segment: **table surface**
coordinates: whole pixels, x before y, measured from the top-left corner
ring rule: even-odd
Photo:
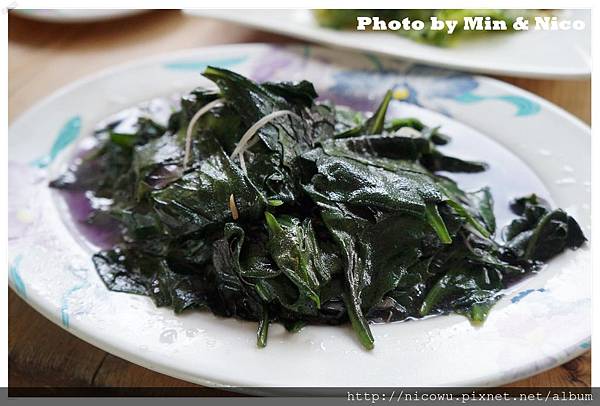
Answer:
[[[98,70],[148,55],[189,48],[220,44],[261,42],[280,43],[298,42],[293,39],[214,20],[187,16],[175,10],[149,12],[124,19],[95,23],[66,25],[31,21],[13,15],[9,16],[9,46],[8,51],[9,123],[34,103],[67,83]],[[9,386],[108,387],[177,387],[194,385],[146,369],[107,353],[73,336],[43,317],[10,290],[9,295]],[[591,120],[591,80],[567,81],[498,77],[504,80],[541,96],[565,109],[589,124]],[[591,386],[591,356],[588,352],[579,358],[546,372],[512,384],[510,386]],[[211,396],[228,395],[223,391],[205,387],[201,392]]]

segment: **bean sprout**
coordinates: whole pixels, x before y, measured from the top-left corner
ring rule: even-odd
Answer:
[[[215,107],[224,103],[224,99],[220,98],[208,103],[195,113],[188,125],[186,132],[185,152],[184,156],[183,165],[184,170],[187,169],[191,153],[191,146],[192,136],[194,128],[200,117]]]

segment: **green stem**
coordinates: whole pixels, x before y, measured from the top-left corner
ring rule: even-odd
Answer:
[[[384,128],[385,118],[389,104],[392,99],[392,91],[388,90],[385,95],[381,103],[376,111],[372,117],[367,120],[366,127],[367,134],[381,134]]]
[[[427,220],[430,225],[435,231],[443,244],[448,244],[452,243],[452,239],[441,216],[440,215],[436,204],[432,203],[427,203],[425,210],[425,215]]]
[[[470,318],[473,323],[478,324],[483,323],[487,317],[490,309],[490,305],[483,303],[476,303],[471,306],[470,313]]]
[[[454,269],[451,269],[433,286],[427,294],[424,300],[420,309],[420,315],[425,316],[429,314],[441,300],[445,297],[450,293],[451,289],[448,285],[448,283],[454,275]]]
[[[453,200],[447,200],[446,203],[455,210],[458,215],[462,217],[480,233],[484,237],[490,239],[490,233],[483,225],[467,212],[465,208],[457,202]]]
[[[345,293],[344,292],[343,297],[352,326],[361,344],[368,350],[372,350],[374,347],[374,340],[367,321],[363,314],[359,304]]]
[[[267,307],[266,309],[266,305],[263,309],[262,319],[259,321],[257,333],[257,345],[259,348],[263,348],[267,345],[268,330],[270,322]]]

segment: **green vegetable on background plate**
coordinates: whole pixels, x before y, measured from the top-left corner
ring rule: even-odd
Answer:
[[[115,245],[92,256],[97,272],[110,290],[150,296],[158,306],[171,306],[177,313],[189,309],[207,309],[216,315],[258,321],[257,344],[261,347],[267,344],[269,323],[279,322],[293,333],[308,324],[338,325],[350,322],[361,344],[369,350],[375,345],[368,323],[396,321],[450,312],[464,314],[474,322],[482,322],[506,286],[538,270],[543,263],[565,250],[581,246],[586,240],[577,222],[562,210],[553,210],[535,194],[515,200],[511,207],[517,217],[500,234],[497,230],[491,190],[464,191],[443,173],[484,171],[488,165],[445,155],[437,148],[451,140],[415,118],[384,120],[391,99],[389,91],[374,114],[368,118],[361,113],[316,100],[317,94],[311,82],[256,83],[236,73],[209,66],[203,74],[218,86],[218,90],[197,89],[184,96],[165,126],[149,117],[140,118],[130,131],[121,131],[116,121],[95,132],[97,146],[74,162],[65,173],[50,184],[55,188],[79,192],[99,201],[88,221],[99,225],[116,220],[121,234]]]
[[[391,31],[419,42],[442,47],[455,45],[460,40],[507,32],[514,32],[512,27],[517,17],[521,16],[526,18],[532,15],[533,10],[474,9],[317,9],[312,11],[315,19],[320,26],[340,30],[356,30],[358,17],[378,17],[384,21],[396,20],[401,21],[406,18],[412,21],[420,20],[426,24],[422,30],[415,29]],[[482,30],[465,30],[465,18],[479,18],[477,17],[488,18],[492,21],[503,21],[506,25],[506,31]],[[457,26],[451,34],[445,29],[432,29],[429,22],[433,16],[440,21],[457,21]]]

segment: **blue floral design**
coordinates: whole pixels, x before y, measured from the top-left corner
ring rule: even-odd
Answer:
[[[538,292],[544,292],[547,290],[543,288],[538,288],[540,289],[528,289],[520,292],[511,299],[512,304],[520,302],[523,298],[524,298],[530,294],[537,291]]]
[[[69,145],[79,136],[81,129],[81,120],[80,116],[74,116],[67,121],[60,130],[48,154],[32,162],[32,165],[40,168],[44,168],[51,164],[59,153]]]
[[[208,65],[217,66],[223,68],[228,68],[239,64],[243,62],[247,59],[247,56],[242,56],[238,57],[222,59],[218,59],[202,61],[192,60],[184,60],[166,63],[162,66],[165,68],[171,70],[188,70],[200,72],[205,69]]]
[[[22,258],[22,255],[17,255],[19,256],[15,257],[12,263],[9,267],[9,274],[14,284],[14,286],[17,291],[22,297],[26,297],[26,289],[25,284],[23,280],[20,275],[19,270]]]
[[[523,97],[511,95],[495,96],[482,96],[470,93],[466,93],[454,99],[463,103],[472,103],[487,100],[502,100],[514,105],[516,108],[516,116],[524,116],[536,114],[540,111],[541,107],[538,103]]]
[[[328,89],[328,94],[337,102],[362,110],[373,110],[379,101],[377,97],[373,100],[365,98],[365,89],[369,89],[369,93],[382,97],[387,90],[392,89],[394,93],[394,99],[423,107],[427,107],[448,114],[442,107],[431,103],[437,99],[453,99],[477,88],[478,84],[472,76],[454,72],[419,66],[413,66],[404,73],[380,68],[376,71],[370,70],[348,70],[334,73],[335,84]]]
[[[473,76],[462,73],[420,65],[414,65],[403,72],[387,69],[377,57],[373,62],[373,55],[367,55],[374,65],[375,70],[361,69],[341,71],[334,74],[335,84],[328,89],[326,96],[339,103],[361,110],[373,110],[385,92],[391,88],[394,93],[394,99],[400,101],[431,109],[450,116],[450,114],[444,106],[435,102],[440,99],[451,100],[461,103],[473,103],[485,100],[500,100],[516,106],[516,116],[523,116],[535,114],[540,110],[539,104],[524,97],[511,95],[483,96],[474,93],[479,85],[477,81]],[[368,88],[368,93],[376,97],[372,99],[364,96]]]
[[[87,273],[85,269],[78,269],[70,268],[69,270],[80,282],[69,289],[63,294],[61,301],[61,306],[60,310],[61,316],[61,321],[64,327],[68,328],[70,324],[70,316],[69,301],[72,295],[76,292],[82,289],[86,288],[90,286],[90,284],[87,279]]]
[[[476,89],[479,85],[473,76],[458,72],[421,65],[413,65],[406,73],[406,77],[405,81],[408,85],[412,84],[415,89],[421,97],[426,98],[428,97],[439,98],[453,99]]]
[[[358,110],[366,111],[374,109],[387,90],[395,87],[398,82],[398,73],[389,71],[355,70],[346,70],[333,73],[334,85],[326,90],[325,94],[321,94],[321,98],[330,99],[339,104],[345,105]],[[367,91],[375,97],[371,98],[366,97]]]

